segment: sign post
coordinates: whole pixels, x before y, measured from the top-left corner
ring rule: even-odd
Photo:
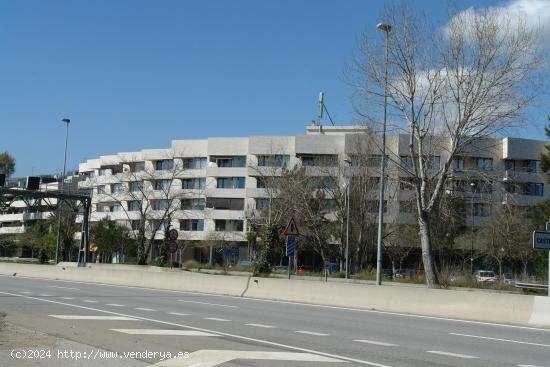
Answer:
[[[550,298],[550,221],[546,221],[546,231],[533,231],[533,248],[536,250],[548,251],[548,293],[547,293]]]
[[[176,241],[179,235],[178,231],[176,229],[172,229],[168,231],[168,238],[165,240],[168,247],[168,249],[170,253],[170,268],[174,267],[173,266],[174,260],[174,255],[177,250],[178,250],[178,246]]]
[[[288,274],[289,281],[291,277],[291,270],[293,259],[295,255],[296,237],[300,236],[297,226],[293,217],[291,217],[283,233],[287,237],[286,244],[286,255],[288,258],[288,264],[287,268]]]

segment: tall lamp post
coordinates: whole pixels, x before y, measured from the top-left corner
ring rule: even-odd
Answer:
[[[63,172],[61,180],[61,192],[65,191],[64,190],[64,183],[66,172],[67,149],[68,143],[68,134],[70,119],[64,118],[60,121],[66,124],[65,139],[64,159]],[[58,258],[60,246],[61,238],[61,216],[60,205],[61,203],[60,199],[57,199],[58,224],[57,239],[56,246],[55,261],[56,265],[58,262]]]
[[[387,99],[388,93],[387,89],[388,83],[388,36],[391,31],[392,27],[391,25],[383,23],[378,23],[377,28],[385,33],[385,68],[384,91],[384,114],[382,143],[381,171],[379,193],[379,204],[377,250],[376,284],[381,286],[382,256],[383,224],[384,216],[384,194],[385,188],[386,142],[387,111]]]
[[[346,158],[345,162],[348,166],[348,181],[346,187],[346,236],[345,259],[345,278],[348,279],[349,277],[349,231],[350,209],[350,197],[351,175],[351,160],[347,159]]]
[[[471,274],[473,277],[473,267],[474,239],[474,226],[475,222],[474,203],[474,195],[476,183],[474,182],[470,182],[471,192],[472,192],[471,201],[472,208],[471,209],[471,215],[472,219],[471,228],[471,245],[470,260]]]

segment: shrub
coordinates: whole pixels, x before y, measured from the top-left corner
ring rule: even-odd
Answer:
[[[201,268],[201,264],[200,264],[196,261],[192,259],[190,260],[188,260],[183,263],[183,267],[189,269]]]
[[[154,260],[153,264],[156,266],[163,267],[166,265],[166,257],[164,256],[157,256]]]

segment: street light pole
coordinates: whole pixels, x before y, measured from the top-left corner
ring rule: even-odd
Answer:
[[[350,209],[350,197],[351,175],[351,160],[346,159],[345,161],[348,165],[348,181],[346,187],[346,236],[345,259],[345,278],[348,279],[349,277],[349,231]]]
[[[70,119],[64,118],[60,121],[66,124],[64,157],[63,174],[61,180],[61,192],[65,191],[64,190],[64,183],[66,172],[67,149],[68,143],[68,134]],[[55,264],[59,263],[58,262],[58,258],[60,246],[61,238],[61,217],[60,206],[61,202],[59,198],[57,200],[58,226],[57,237],[56,247],[55,260]]]
[[[380,23],[376,27],[385,33],[385,68],[384,91],[384,114],[382,143],[381,171],[379,193],[379,204],[378,227],[377,250],[376,284],[381,285],[382,255],[383,225],[384,215],[384,194],[385,188],[386,142],[387,111],[387,99],[388,93],[387,89],[388,83],[388,36],[390,31],[391,33],[392,26],[388,24]]]
[[[471,200],[471,206],[472,204],[471,213],[472,220],[471,231],[471,249],[470,256],[471,274],[473,277],[473,262],[474,242],[474,226],[475,222],[474,209],[474,196],[475,186],[476,186],[475,182],[471,182],[470,185],[472,193]]]

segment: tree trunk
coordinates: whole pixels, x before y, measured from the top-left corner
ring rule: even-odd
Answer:
[[[434,258],[432,248],[429,224],[428,219],[428,212],[422,211],[418,219],[422,252],[422,257],[426,279],[426,283],[429,288],[439,288],[439,281],[437,276],[437,272]]]

